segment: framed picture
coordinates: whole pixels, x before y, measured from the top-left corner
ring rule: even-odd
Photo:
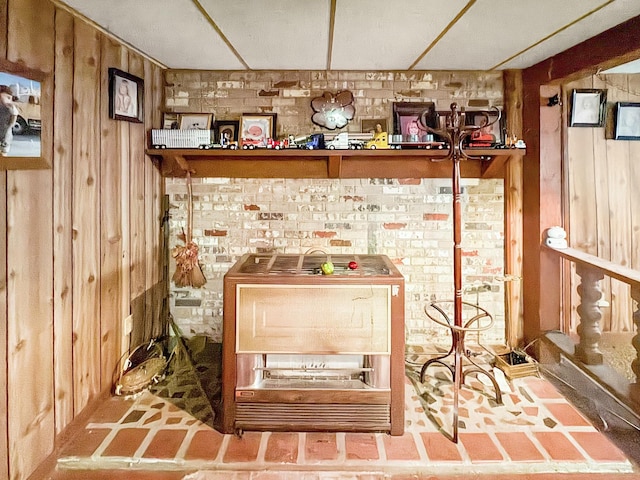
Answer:
[[[211,128],[213,118],[213,114],[209,113],[187,113],[179,115],[179,121],[180,129],[210,130]]]
[[[109,80],[109,116],[113,119],[141,123],[143,122],[144,83],[142,79],[128,73],[115,68],[108,68]]]
[[[163,112],[163,122],[162,129],[179,129],[179,114],[175,113],[167,112]]]
[[[614,139],[619,140],[640,140],[640,103],[628,102],[617,102],[616,107]]]
[[[215,140],[219,143],[225,143],[221,140],[223,139],[226,141],[238,141],[239,125],[240,124],[239,120],[216,120],[214,123],[214,136]]]
[[[435,104],[432,102],[393,102],[393,134],[420,138],[429,133],[421,126],[418,119],[425,111],[435,112]],[[438,124],[428,125],[433,128],[437,128]],[[435,118],[434,115],[430,115],[431,118]]]
[[[271,113],[253,114],[247,113],[242,115],[240,132],[241,142],[243,146],[266,146],[266,140],[269,138],[275,138],[276,134],[276,113]]]
[[[570,120],[570,127],[599,127],[604,126],[606,106],[606,90],[592,89],[573,89],[572,94]]]
[[[387,119],[361,119],[361,133],[367,133],[388,132]]]
[[[474,125],[482,128],[473,132],[469,140],[471,144],[477,144],[484,147],[492,147],[497,145],[501,145],[505,143],[504,132],[504,116],[495,111],[488,110],[484,111],[465,110],[465,123],[468,125]]]

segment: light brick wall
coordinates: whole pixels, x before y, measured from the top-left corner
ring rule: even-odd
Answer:
[[[460,107],[485,108],[492,106],[502,107],[503,98],[502,74],[498,72],[456,72],[438,71],[432,72],[298,71],[166,71],[165,76],[166,85],[165,89],[166,111],[179,112],[213,113],[216,119],[225,120],[239,119],[243,113],[277,113],[277,132],[279,136],[291,134],[298,135],[326,131],[311,122],[311,100],[327,91],[334,93],[343,90],[350,90],[355,98],[356,116],[344,130],[360,132],[362,119],[386,118],[392,128],[392,102],[435,102],[437,110],[449,110],[450,104],[455,101]]]
[[[333,253],[364,253],[389,255],[404,276],[406,284],[406,337],[408,345],[425,345],[448,342],[451,338],[425,316],[423,309],[428,301],[453,298],[452,198],[450,179],[241,179],[207,178],[193,180],[194,206],[194,240],[200,247],[200,260],[208,282],[203,289],[171,288],[171,312],[185,334],[205,333],[221,341],[223,276],[242,254],[253,252],[302,253],[313,247],[321,247]],[[279,134],[302,134],[322,130],[311,123],[310,99],[327,90],[333,92],[349,88],[356,96],[356,117],[349,127],[349,131],[360,131],[360,119],[387,118],[391,127],[391,106],[394,101],[436,101],[438,109],[446,110],[453,100],[464,106],[502,106],[502,78],[498,73],[454,72],[170,72],[166,74],[166,102],[168,112],[213,112],[218,119],[238,119],[242,113],[276,112]],[[465,301],[478,302],[496,316],[496,325],[483,335],[483,342],[504,342],[504,291],[502,282],[504,253],[504,201],[502,180],[463,180],[463,266]],[[184,179],[166,179],[171,208],[171,248],[181,242],[176,237],[186,225],[186,187]]]

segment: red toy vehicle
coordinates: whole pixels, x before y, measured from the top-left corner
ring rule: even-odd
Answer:
[[[277,150],[281,149],[288,148],[289,143],[287,139],[276,139],[268,138],[266,147],[269,149],[273,149]]]

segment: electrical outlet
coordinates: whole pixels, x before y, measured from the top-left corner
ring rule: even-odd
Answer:
[[[125,336],[129,335],[132,331],[133,327],[133,317],[134,316],[130,315],[124,319],[123,324],[123,335]]]

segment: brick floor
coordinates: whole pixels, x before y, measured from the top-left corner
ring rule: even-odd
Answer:
[[[241,437],[222,434],[166,401],[146,392],[133,400],[109,399],[109,409],[102,409],[94,415],[81,433],[62,449],[56,474],[46,478],[57,480],[124,478],[132,480],[158,479],[217,480],[233,479],[260,480],[284,479],[299,480],[389,480],[428,479],[432,480],[483,479],[526,480],[565,479],[639,480],[632,464],[604,435],[599,432],[545,380],[533,377],[517,379],[503,387],[505,405],[496,405],[491,392],[484,392],[482,383],[470,380],[461,397],[461,409],[466,413],[460,424],[460,441],[455,445],[449,438],[451,427],[451,390],[446,381],[431,379],[423,385],[406,382],[405,434],[401,436],[391,436],[385,433],[305,432],[263,432],[245,431]],[[165,476],[144,476],[150,467]],[[89,476],[78,476],[82,470],[92,470]],[[126,469],[131,476],[122,476],[118,468]],[[567,472],[549,476],[554,471]],[[116,472],[111,477],[105,471]]]

